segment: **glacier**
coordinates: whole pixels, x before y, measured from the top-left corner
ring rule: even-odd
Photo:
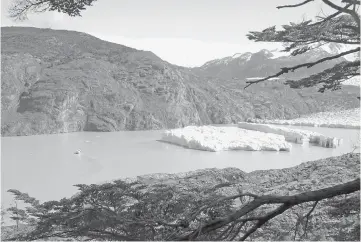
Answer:
[[[259,124],[243,122],[239,122],[237,127],[244,129],[260,131],[262,132],[276,134],[284,136],[286,141],[294,143],[309,143],[314,145],[323,147],[328,148],[335,148],[341,144],[343,140],[333,137],[329,137],[316,132],[305,130],[286,128],[288,127],[282,127],[274,125],[264,124]]]
[[[252,123],[273,124],[280,125],[308,126],[318,127],[339,128],[356,129],[360,129],[360,108],[356,108],[354,109],[344,110],[332,112],[324,112],[316,113],[290,120],[284,120],[276,119],[272,120],[254,119],[251,118],[247,119],[247,122]]]
[[[284,136],[276,134],[265,133],[257,131],[243,129],[236,127],[198,126],[188,126],[183,128],[173,129],[164,131],[161,138],[161,141],[179,145],[187,148],[214,152],[228,150],[236,150],[259,151],[263,150],[268,151],[290,151],[292,146],[291,144],[286,141]]]

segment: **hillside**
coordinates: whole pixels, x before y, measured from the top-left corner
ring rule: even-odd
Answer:
[[[287,119],[314,112],[359,107],[357,97],[360,89],[346,85],[342,90],[331,93],[320,94],[314,89],[294,90],[280,83],[262,83],[243,91],[244,83],[238,81],[200,75],[196,70],[176,66],[162,60],[151,52],[143,51],[104,41],[87,34],[72,31],[17,27],[3,27],[1,31],[1,65],[2,69],[1,76],[1,132],[4,136],[45,134],[81,131],[108,131],[174,128],[194,124],[225,124],[244,120],[248,118],[274,118]]]

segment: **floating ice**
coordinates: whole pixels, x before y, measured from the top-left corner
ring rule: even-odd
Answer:
[[[74,154],[79,155],[81,154],[81,151],[80,150],[76,150],[74,153]]]
[[[316,132],[306,130],[294,129],[283,127],[275,126],[277,125],[260,124],[242,122],[238,123],[238,127],[244,129],[260,131],[262,132],[276,134],[285,136],[286,141],[296,143],[302,143],[307,142],[319,146],[329,148],[334,148],[340,145],[342,140],[334,137],[328,137],[324,135],[320,134]]]
[[[209,151],[236,150],[241,150],[258,151],[262,150],[275,151],[290,151],[291,147],[291,144],[287,143],[284,136],[242,129],[235,127],[195,126],[189,126],[182,128],[163,131],[162,139],[163,141],[183,146],[188,148]]]

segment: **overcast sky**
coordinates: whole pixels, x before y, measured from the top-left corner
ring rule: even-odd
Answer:
[[[183,66],[199,66],[212,59],[226,57],[240,52],[255,51],[264,48],[272,49],[276,47],[267,43],[254,43],[245,38],[248,32],[254,30],[261,30],[273,25],[280,26],[291,21],[298,22],[315,16],[329,13],[330,9],[319,1],[314,2],[298,8],[276,9],[276,6],[301,2],[300,0],[151,0],[99,0],[91,7],[82,13],[82,17],[72,18],[56,12],[29,15],[29,19],[22,22],[15,22],[8,18],[7,10],[13,0],[1,0],[1,26],[29,26],[45,28],[75,30],[88,33],[102,39],[139,49],[150,50],[163,59],[171,63]]]

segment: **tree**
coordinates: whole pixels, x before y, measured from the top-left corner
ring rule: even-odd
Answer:
[[[41,203],[27,194],[14,190],[8,190],[14,195],[16,200],[21,201],[29,205],[22,213],[22,217],[28,219],[28,224],[34,228],[26,233],[22,233],[5,240],[67,239],[86,240],[213,240],[245,240],[253,235],[261,226],[267,226],[267,222],[281,214],[287,212],[291,216],[289,212],[292,208],[302,204],[306,204],[305,208],[300,210],[295,231],[295,238],[302,226],[304,232],[298,236],[308,239],[307,235],[310,216],[318,204],[322,207],[328,202],[332,208],[329,213],[332,218],[342,217],[346,213],[359,213],[359,197],[352,196],[347,199],[342,199],[341,195],[352,194],[360,189],[360,178],[356,180],[339,185],[289,196],[257,195],[240,191],[238,195],[226,196],[218,195],[217,190],[226,187],[232,186],[232,183],[225,183],[217,185],[213,188],[200,190],[196,188],[185,190],[181,187],[164,184],[159,184],[151,186],[136,182],[127,182],[120,180],[99,185],[76,185],[81,192],[68,199],[64,198],[59,201],[50,201]],[[353,234],[348,234],[349,240],[354,240],[359,235],[355,226]],[[18,214],[18,209],[9,208],[8,211]],[[342,232],[346,235],[350,227],[348,224]],[[239,199],[238,207],[234,207],[234,201]],[[302,214],[305,209],[310,209],[307,213]],[[277,233],[280,228],[276,228],[273,233]],[[339,199],[327,200],[334,197],[339,197]],[[341,205],[346,207],[340,209]]]
[[[94,2],[98,0],[15,0],[9,10],[10,17],[15,19],[22,20],[27,19],[27,15],[29,12],[40,13],[48,11],[55,11],[67,14],[72,17],[81,16],[81,11],[85,10],[87,6],[92,6],[93,1]]]
[[[289,72],[293,72],[301,68],[309,68],[321,63],[351,54],[360,54],[360,17],[358,13],[360,2],[359,0],[340,0],[344,6],[337,5],[329,0],[320,0],[336,11],[329,16],[323,17],[318,16],[316,21],[309,20],[298,23],[291,23],[287,25],[283,25],[281,30],[277,30],[275,26],[267,28],[262,31],[252,31],[247,35],[249,39],[258,42],[279,42],[284,43],[285,47],[283,51],[290,52],[292,56],[300,55],[312,49],[319,48],[323,45],[330,43],[337,43],[349,46],[354,46],[351,49],[335,55],[323,58],[313,62],[305,63],[295,66],[281,68],[281,70],[273,75],[260,79],[251,81],[247,81],[247,87],[253,84],[262,82]],[[328,69],[316,74],[297,80],[287,80],[286,84],[290,85],[293,88],[299,88],[323,85],[318,91],[323,92],[328,89],[335,90],[340,88],[342,82],[352,77],[360,75],[360,58],[353,61],[343,61]],[[306,0],[298,4],[292,5],[277,6],[278,9],[299,7],[315,0]]]

